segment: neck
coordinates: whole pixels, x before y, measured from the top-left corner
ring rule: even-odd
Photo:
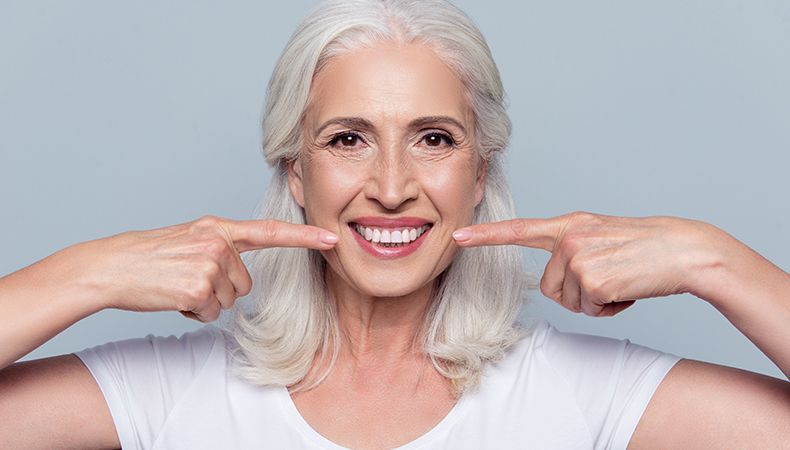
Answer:
[[[424,317],[430,305],[434,283],[430,283],[414,292],[399,297],[376,297],[360,293],[332,271],[327,269],[326,276],[327,286],[336,303],[338,320],[341,332],[341,350],[340,357],[344,359],[350,357],[358,364],[369,362],[379,365],[397,361],[407,355],[421,354],[421,349],[414,346],[422,329]]]

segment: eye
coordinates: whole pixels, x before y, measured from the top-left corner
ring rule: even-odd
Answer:
[[[332,147],[339,148],[345,148],[350,149],[356,147],[363,142],[362,138],[357,133],[349,132],[343,132],[334,135],[329,141],[327,145]]]
[[[422,140],[427,146],[432,147],[442,147],[440,146],[454,147],[456,143],[451,136],[445,133],[436,132],[432,132],[423,136]]]

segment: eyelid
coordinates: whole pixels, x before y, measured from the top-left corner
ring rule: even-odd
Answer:
[[[442,129],[430,128],[421,130],[421,134],[417,142],[421,142],[429,135],[433,134],[437,134],[446,137],[450,141],[449,145],[453,147],[457,146],[458,141],[451,132]]]
[[[326,146],[333,146],[332,142],[341,137],[349,135],[353,135],[363,143],[366,145],[368,144],[363,134],[357,131],[351,130],[344,130],[333,133],[328,137],[323,145]]]

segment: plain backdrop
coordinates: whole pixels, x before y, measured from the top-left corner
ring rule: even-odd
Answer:
[[[459,1],[487,37],[507,90],[514,130],[508,157],[509,173],[521,217],[550,217],[578,210],[625,216],[673,215],[703,220],[719,226],[784,269],[790,268],[790,181],[790,3],[782,0],[563,1]],[[212,214],[238,219],[249,219],[271,176],[259,150],[261,112],[270,71],[291,33],[315,2],[95,1],[1,1],[0,6],[0,274],[11,273],[71,244],[127,231],[157,228]],[[545,317],[559,329],[615,337],[691,358],[738,367],[782,378],[781,372],[712,306],[690,294],[643,300],[614,318],[593,318],[565,310],[535,290],[525,316]],[[140,313],[106,310],[75,324],[26,358],[35,358],[70,352],[105,342],[148,334],[175,335],[203,326],[174,312]],[[524,249],[528,268],[541,275],[550,255],[544,251]],[[759,307],[759,297],[740,299]]]

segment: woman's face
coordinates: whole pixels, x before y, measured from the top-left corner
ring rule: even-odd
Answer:
[[[472,222],[474,208],[482,199],[485,169],[475,150],[474,119],[460,81],[429,47],[417,44],[382,43],[373,47],[351,52],[332,59],[314,79],[304,127],[304,147],[301,155],[289,170],[289,182],[293,195],[306,212],[307,223],[335,232],[340,239],[333,249],[324,253],[330,269],[359,293],[379,297],[401,296],[416,291],[436,278],[450,263],[457,249],[451,236],[453,231]]]

